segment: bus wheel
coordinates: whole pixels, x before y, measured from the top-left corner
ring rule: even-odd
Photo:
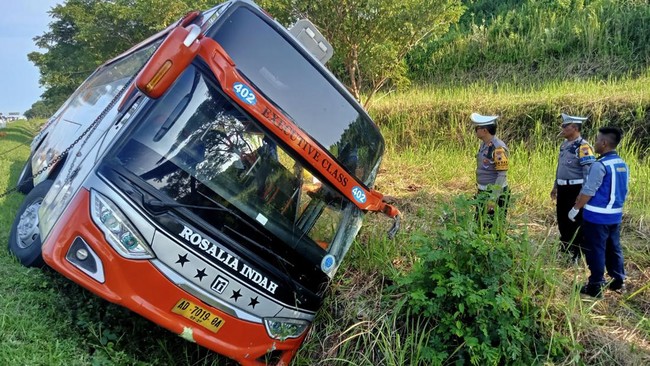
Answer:
[[[46,180],[35,187],[28,193],[18,211],[14,220],[11,230],[8,242],[8,248],[24,266],[31,267],[42,267],[44,264],[41,251],[42,242],[40,235],[38,211],[42,203],[45,196],[53,184],[53,180]]]
[[[25,164],[22,170],[18,179],[17,185],[17,189],[19,193],[27,194],[34,188],[33,181],[33,177],[31,165],[31,155]]]

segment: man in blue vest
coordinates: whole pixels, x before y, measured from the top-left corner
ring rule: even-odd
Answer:
[[[599,131],[594,147],[595,151],[600,155],[597,161],[592,164],[588,175],[574,206],[568,214],[569,219],[574,220],[580,209],[583,209],[583,233],[585,257],[591,273],[587,284],[582,287],[580,292],[593,297],[602,297],[602,290],[605,284],[604,272],[605,268],[612,279],[608,287],[612,291],[623,291],[625,278],[624,261],[620,243],[620,227],[622,219],[622,210],[628,191],[629,167],[620,157],[615,150],[621,139],[622,133],[620,129],[613,127],[602,127]]]

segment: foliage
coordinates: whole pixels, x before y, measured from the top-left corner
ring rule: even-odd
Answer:
[[[444,34],[450,25],[458,20],[463,10],[459,0],[369,0],[329,0],[317,1],[295,0],[284,0],[276,1],[264,0],[259,3],[285,24],[291,23],[298,18],[308,17],[334,46],[334,55],[331,64],[337,75],[347,84],[355,98],[361,100],[363,91],[366,107],[373,95],[385,85],[399,86],[407,83],[405,58],[406,54],[422,40]]]
[[[522,1],[506,0],[466,0],[467,11],[456,26],[442,39],[430,41],[409,54],[410,76],[418,81],[463,83],[469,80],[485,79],[495,81],[539,82],[550,79],[583,78],[637,74],[645,70],[650,63],[650,7],[647,0],[526,0]]]
[[[548,343],[537,321],[540,310],[534,303],[534,294],[523,292],[523,279],[528,276],[520,270],[528,266],[520,262],[530,257],[528,253],[529,240],[526,233],[514,233],[501,221],[497,220],[491,228],[478,225],[473,206],[478,202],[461,197],[443,210],[440,227],[432,237],[416,234],[412,239],[422,244],[416,252],[419,258],[412,271],[401,279],[402,290],[406,292],[411,312],[429,320],[432,331],[423,360],[432,364],[448,363],[481,365],[512,364],[532,364],[536,357],[535,349],[547,349]]]
[[[46,111],[55,111],[86,77],[104,62],[118,55],[140,41],[174,22],[187,12],[196,9],[203,9],[214,4],[210,0],[117,0],[113,1],[93,0],[69,0],[62,4],[56,5],[49,11],[53,20],[49,26],[49,30],[42,35],[35,38],[36,45],[46,52],[31,52],[28,57],[40,70],[40,83],[45,89],[42,98]],[[32,111],[33,115],[41,111]]]
[[[29,119],[42,118],[47,118],[55,113],[55,109],[48,107],[43,100],[40,100],[34,103],[33,103],[29,110],[25,111],[25,117]]]
[[[450,140],[461,142],[467,136],[473,137],[469,130],[469,114],[473,111],[500,116],[498,134],[504,141],[519,140],[527,144],[527,150],[549,141],[558,141],[560,112],[589,117],[588,121],[583,127],[583,136],[593,136],[598,127],[605,125],[615,125],[630,133],[630,139],[639,149],[639,156],[646,156],[650,148],[650,95],[647,91],[647,86],[650,81],[650,75],[623,80],[568,81],[550,82],[536,88],[530,85],[521,87],[514,83],[503,83],[495,85],[484,82],[469,83],[459,87],[443,87],[414,89],[406,92],[380,96],[370,114],[381,127],[386,138],[396,147],[419,146],[446,142]]]
[[[650,63],[650,7],[647,0],[410,0],[399,1],[383,0],[365,1],[357,0],[314,2],[299,0],[259,1],[285,24],[291,24],[298,16],[308,16],[334,45],[335,55],[328,65],[360,101],[364,97],[366,107],[382,87],[393,89],[408,85],[411,80],[422,83],[441,82],[460,84],[475,80],[508,81],[523,84],[553,79],[563,79],[634,75],[646,69]],[[31,113],[35,116],[49,116],[96,67],[139,41],[170,24],[188,10],[207,8],[215,3],[207,0],[70,0],[51,9],[53,21],[48,31],[34,40],[45,52],[31,52],[28,57],[40,70],[40,83],[46,89],[41,98],[45,106]]]

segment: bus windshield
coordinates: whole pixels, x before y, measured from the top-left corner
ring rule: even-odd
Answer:
[[[373,183],[384,147],[383,138],[375,125],[354,101],[345,97],[345,92],[336,88],[331,78],[326,77],[327,71],[315,61],[309,60],[280,32],[274,29],[268,18],[256,13],[249,7],[240,5],[220,19],[206,34],[221,45],[234,62],[237,68],[266,98],[276,105],[302,129],[316,140],[326,149],[354,176],[361,182],[369,186]]]
[[[234,208],[239,215],[290,247],[292,251],[318,265],[327,252],[338,257],[346,251],[360,224],[361,213],[347,198],[313,178],[309,170],[278,145],[272,136],[265,134],[249,116],[225,97],[215,82],[195,66],[190,66],[179,78],[170,90],[155,103],[117,152],[115,161],[124,168],[177,203],[196,206],[223,205]],[[202,218],[219,230],[235,221],[227,215],[202,212]],[[270,247],[271,243],[261,243]]]

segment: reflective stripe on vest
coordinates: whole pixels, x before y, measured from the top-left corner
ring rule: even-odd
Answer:
[[[622,208],[605,208],[594,206],[588,204],[584,206],[585,209],[593,212],[607,214],[611,214],[622,213]]]
[[[612,209],[614,202],[615,204],[616,194],[616,181],[617,173],[616,175],[614,164],[623,164],[624,162],[621,158],[615,158],[617,159],[606,160],[602,162],[605,167],[610,169],[611,176],[610,195],[610,199],[606,208],[598,208],[602,210],[596,210],[592,209],[592,211],[600,213],[621,213],[623,208]]]

